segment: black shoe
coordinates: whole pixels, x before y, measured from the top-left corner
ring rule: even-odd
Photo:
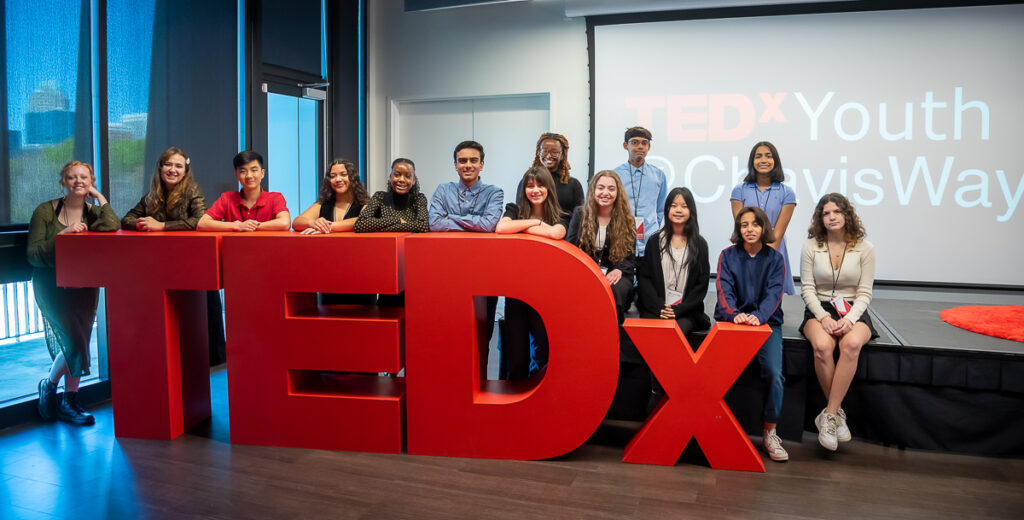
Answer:
[[[78,425],[92,425],[95,421],[94,417],[79,406],[77,402],[77,392],[64,392],[63,398],[58,405],[56,413],[58,419]]]
[[[38,389],[38,413],[45,421],[51,421],[55,419],[56,413],[56,403],[57,399],[56,394],[56,384],[50,382],[48,378],[44,378],[39,382]]]

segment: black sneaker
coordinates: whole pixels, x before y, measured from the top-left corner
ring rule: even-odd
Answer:
[[[58,419],[78,425],[92,425],[95,421],[94,417],[79,406],[77,402],[77,392],[65,392],[63,398],[58,405],[56,413]]]

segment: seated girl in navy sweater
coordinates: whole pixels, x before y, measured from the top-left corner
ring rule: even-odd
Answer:
[[[756,355],[761,367],[761,377],[768,385],[764,408],[763,447],[773,461],[788,461],[788,455],[776,433],[776,424],[780,415],[783,398],[782,349],[781,326],[783,322],[782,300],[785,271],[785,262],[780,252],[769,246],[775,238],[767,215],[758,207],[750,206],[741,209],[737,214],[731,239],[734,245],[722,251],[717,267],[717,301],[714,320],[754,326],[768,324],[773,331]]]

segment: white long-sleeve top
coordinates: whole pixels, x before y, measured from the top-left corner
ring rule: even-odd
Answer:
[[[872,289],[875,273],[875,255],[874,246],[866,240],[862,240],[852,245],[848,245],[838,272],[838,281],[834,283],[836,274],[832,267],[826,243],[819,245],[816,239],[811,238],[804,243],[801,256],[801,293],[806,305],[819,321],[829,314],[822,307],[821,302],[830,300],[833,296],[840,296],[849,301],[852,300],[851,311],[845,316],[854,324],[866,309],[872,298]]]

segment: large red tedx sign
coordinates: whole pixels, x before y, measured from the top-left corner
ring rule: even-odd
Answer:
[[[210,414],[203,289],[225,288],[231,435],[233,442],[311,448],[529,460],[554,457],[577,448],[595,431],[610,405],[617,381],[618,338],[612,294],[600,270],[586,255],[568,244],[523,235],[439,234],[337,234],[310,237],[291,233],[228,234],[119,232],[115,234],[63,235],[57,239],[58,284],[107,287],[116,435],[170,440]],[[717,325],[695,356],[672,322],[628,319],[626,329],[665,388],[667,397],[627,448],[624,461],[673,465],[691,435],[696,437],[713,468],[763,470],[760,459],[721,398],[769,333],[761,328]],[[500,295],[520,299],[538,311],[545,322],[551,348],[546,372],[527,382],[487,381],[485,377],[484,297]],[[317,305],[317,293],[405,294],[404,306]],[[405,367],[407,378],[379,374],[396,374]]]

